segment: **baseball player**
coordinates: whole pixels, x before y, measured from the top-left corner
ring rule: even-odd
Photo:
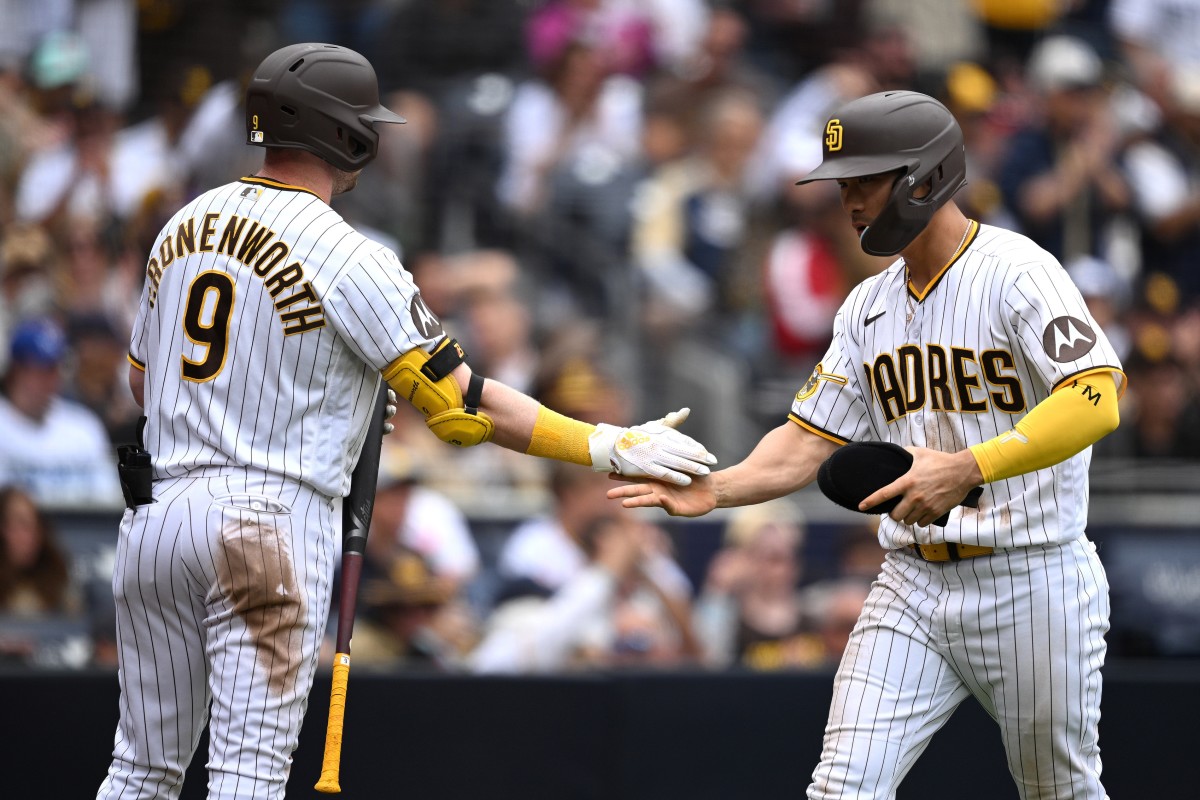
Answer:
[[[610,490],[628,506],[660,506],[672,514],[692,516],[789,494],[813,480],[822,461],[840,446],[859,439],[904,445],[914,455],[911,470],[863,501],[861,509],[902,496],[879,528],[885,559],[838,669],[821,759],[808,790],[809,798],[888,798],[957,704],[973,695],[999,724],[1011,773],[1023,798],[1104,798],[1097,733],[1109,606],[1106,577],[1093,545],[1085,538],[1090,445],[1115,428],[1124,375],[1110,345],[1057,261],[1028,238],[966,218],[951,198],[965,182],[963,133],[944,105],[914,92],[888,92],[861,97],[838,108],[824,127],[823,163],[804,180],[837,180],[844,207],[866,253],[900,256],[889,268],[854,288],[836,316],[832,344],[792,403],[788,421],[765,435],[745,461],[681,488],[647,481]],[[957,506],[972,487],[984,486],[977,510]],[[947,525],[929,524],[949,510]]]
[[[393,252],[357,234],[328,204],[333,195],[352,189],[360,171],[376,155],[379,124],[404,121],[379,104],[375,72],[361,54],[325,44],[296,44],[270,54],[253,74],[246,97],[247,139],[268,149],[260,173],[204,193],[176,213],[160,232],[147,264],[145,286],[130,345],[130,384],[147,417],[144,446],[122,454],[122,479],[130,507],[121,522],[114,580],[120,660],[120,716],[112,762],[98,798],[175,798],[205,722],[210,722],[209,798],[282,798],[317,660],[341,538],[339,506],[363,443],[380,376],[424,414],[432,433],[459,447],[495,442],[507,448],[609,471],[687,482],[716,462],[701,445],[673,430],[687,411],[632,428],[587,424],[557,414],[523,394],[471,371],[460,346],[448,337]]]

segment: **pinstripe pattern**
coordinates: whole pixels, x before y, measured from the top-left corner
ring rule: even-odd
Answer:
[[[822,372],[846,378],[846,384],[826,379],[817,380],[812,395],[794,400],[790,413],[793,420],[838,441],[879,440],[955,452],[1009,431],[1028,410],[1072,378],[1104,366],[1120,370],[1120,362],[1071,281],[1053,257],[1021,235],[982,225],[960,258],[919,298],[906,284],[902,260],[853,290],[836,317],[833,342],[822,361]],[[880,542],[887,549],[942,540],[1004,548],[1073,540],[1085,531],[1087,503],[1087,477],[1091,448],[1053,467],[985,485],[979,510],[956,508],[944,528],[907,526],[883,516],[880,531]],[[968,390],[970,399],[987,404],[983,412],[963,411],[961,395],[951,378],[946,392],[929,385],[931,349],[947,354],[948,371],[954,349],[979,354],[994,350],[1012,355],[1013,365],[999,370],[1002,378],[1018,381],[1024,401],[1017,412],[1005,411],[989,396],[1003,387],[989,383],[978,362],[964,362],[963,371],[979,385]],[[1094,333],[1095,344],[1078,359],[1058,363],[1046,354],[1042,335],[1053,320],[1064,317],[1085,321]],[[925,396],[922,404],[906,403],[893,420],[865,372],[882,357],[893,364],[909,398]],[[924,382],[916,387],[917,375],[907,375],[896,352],[907,344],[922,355]],[[864,320],[881,314],[868,326]],[[914,317],[905,322],[910,306]]]
[[[205,724],[210,722],[209,796],[213,798],[282,798],[304,714],[329,608],[330,586],[340,550],[340,503],[362,446],[381,370],[413,347],[430,348],[443,334],[393,252],[360,236],[315,194],[262,179],[250,178],[205,193],[177,213],[161,232],[147,266],[147,279],[130,346],[130,364],[145,372],[146,446],[154,456],[154,503],[124,514],[114,577],[120,659],[121,705],[112,763],[98,799],[176,798]]]
[[[1052,467],[986,485],[978,510],[955,508],[946,527],[906,526],[883,515],[878,538],[888,554],[838,670],[822,756],[808,791],[809,798],[890,798],[931,737],[964,699],[973,695],[999,724],[1011,771],[1023,798],[1104,799],[1097,736],[1105,632],[1108,628],[1108,585],[1093,545],[1085,539],[1090,449]],[[923,293],[908,285],[903,260],[854,289],[838,313],[831,348],[791,406],[791,420],[832,441],[879,440],[955,452],[1005,433],[1055,389],[1088,372],[1116,370],[1121,390],[1120,362],[1058,262],[1025,237],[990,226],[975,226],[960,253]],[[947,541],[996,547],[996,554],[957,562],[927,563],[904,549],[909,544]]]
[[[930,564],[899,550],[889,552],[839,666],[821,760],[808,791],[808,798],[889,798],[934,734],[963,700],[973,695],[998,723],[1021,798],[1101,799],[1106,796],[1099,780],[1101,764],[1097,736],[1102,667],[1109,613],[1107,583],[1093,544],[1082,538],[1070,543],[1005,550],[991,557]]]
[[[248,179],[209,191],[178,212],[164,228],[154,252],[161,268],[163,241],[176,240],[180,226],[193,219],[198,230],[208,214],[216,215],[211,252],[194,252],[163,267],[156,292],[148,280],[135,324],[130,351],[131,360],[146,367],[147,448],[155,455],[155,477],[182,477],[198,467],[247,465],[307,483],[328,496],[344,496],[361,445],[380,370],[415,346],[429,349],[440,336],[440,325],[429,336],[418,327],[409,310],[419,291],[393,252],[360,236],[320,199],[303,190],[279,188],[272,182]],[[187,312],[189,286],[205,270],[219,271],[234,278],[235,290],[225,361],[214,379],[199,383],[181,377],[180,357],[201,360],[208,350],[190,341],[181,323]],[[256,223],[275,232],[267,244],[286,243],[287,255],[265,280],[252,267],[217,250],[230,218],[246,219],[240,240],[243,244]],[[317,308],[325,325],[289,336],[280,315],[300,308]],[[304,280],[271,296],[269,278],[298,263]],[[316,300],[298,302],[280,311],[275,305],[309,283]]]
[[[163,480],[156,484],[157,502],[126,513],[121,524],[114,578],[120,657],[121,706],[113,762],[97,798],[175,798],[211,708],[210,797],[282,797],[292,751],[296,746],[329,605],[329,589],[338,553],[329,531],[335,529],[335,503],[304,486],[248,470],[229,469],[219,476]],[[294,579],[274,586],[253,583],[264,571],[268,575],[291,573]],[[265,631],[278,638],[278,647],[267,647],[260,639]]]

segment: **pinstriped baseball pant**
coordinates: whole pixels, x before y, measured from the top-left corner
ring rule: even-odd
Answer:
[[[125,513],[120,528],[114,579],[119,650],[120,714],[112,762],[97,799],[178,798],[185,772],[206,722],[210,722],[209,798],[282,798],[305,709],[329,607],[329,589],[338,553],[333,501],[303,485],[240,470],[226,474],[158,481],[153,488],[156,502]]]
[[[1093,544],[1082,537],[1068,544],[1019,548],[958,562],[928,563],[903,551],[889,551],[838,668],[821,759],[807,793],[812,800],[890,798],[931,738],[963,700],[973,695],[1000,726],[1009,768],[1023,800],[1070,797],[1074,800],[1103,800],[1106,796],[1100,781],[1101,764],[1097,736],[1109,604],[1107,580]]]

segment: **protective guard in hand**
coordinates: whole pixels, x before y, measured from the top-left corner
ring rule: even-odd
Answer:
[[[913,455],[900,446],[889,442],[857,442],[840,447],[821,464],[817,478],[820,489],[830,500],[847,509],[860,512],[859,503],[879,489],[893,482],[908,471],[913,461]],[[901,502],[903,497],[899,495],[862,512],[869,514],[886,514]],[[977,509],[983,487],[975,487],[958,505]],[[949,511],[930,524],[944,527],[949,522]]]
[[[131,509],[154,502],[152,495],[153,472],[151,455],[144,445],[143,432],[148,418],[142,415],[138,420],[136,436],[137,440],[135,444],[125,444],[117,446],[119,480],[127,507]]]

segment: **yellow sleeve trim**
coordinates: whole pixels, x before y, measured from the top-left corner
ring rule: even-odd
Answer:
[[[146,370],[146,365],[134,358],[132,354],[127,354],[127,359],[132,366],[143,372],[147,371]]]
[[[844,439],[830,432],[824,430],[809,423],[793,413],[789,413],[788,419],[795,423],[804,429],[820,437],[839,445],[845,445],[849,443],[849,440]]]
[[[594,425],[570,418],[551,410],[544,405],[539,408],[527,454],[591,467],[592,461],[589,446],[589,436],[597,429]]]
[[[1053,387],[1052,392],[1057,392],[1061,389],[1072,386],[1077,381],[1081,381],[1085,378],[1092,378],[1100,374],[1111,374],[1115,382],[1118,400],[1122,398],[1128,383],[1126,375],[1121,369],[1111,366],[1100,366],[1087,369],[1078,373],[1073,374],[1066,377]]]
[[[1111,369],[1089,373],[1087,382],[1074,377],[1067,391],[1056,391],[1039,403],[1010,431],[970,448],[985,482],[1001,480],[1055,465],[1075,455],[1116,429],[1119,423],[1117,387]]]

